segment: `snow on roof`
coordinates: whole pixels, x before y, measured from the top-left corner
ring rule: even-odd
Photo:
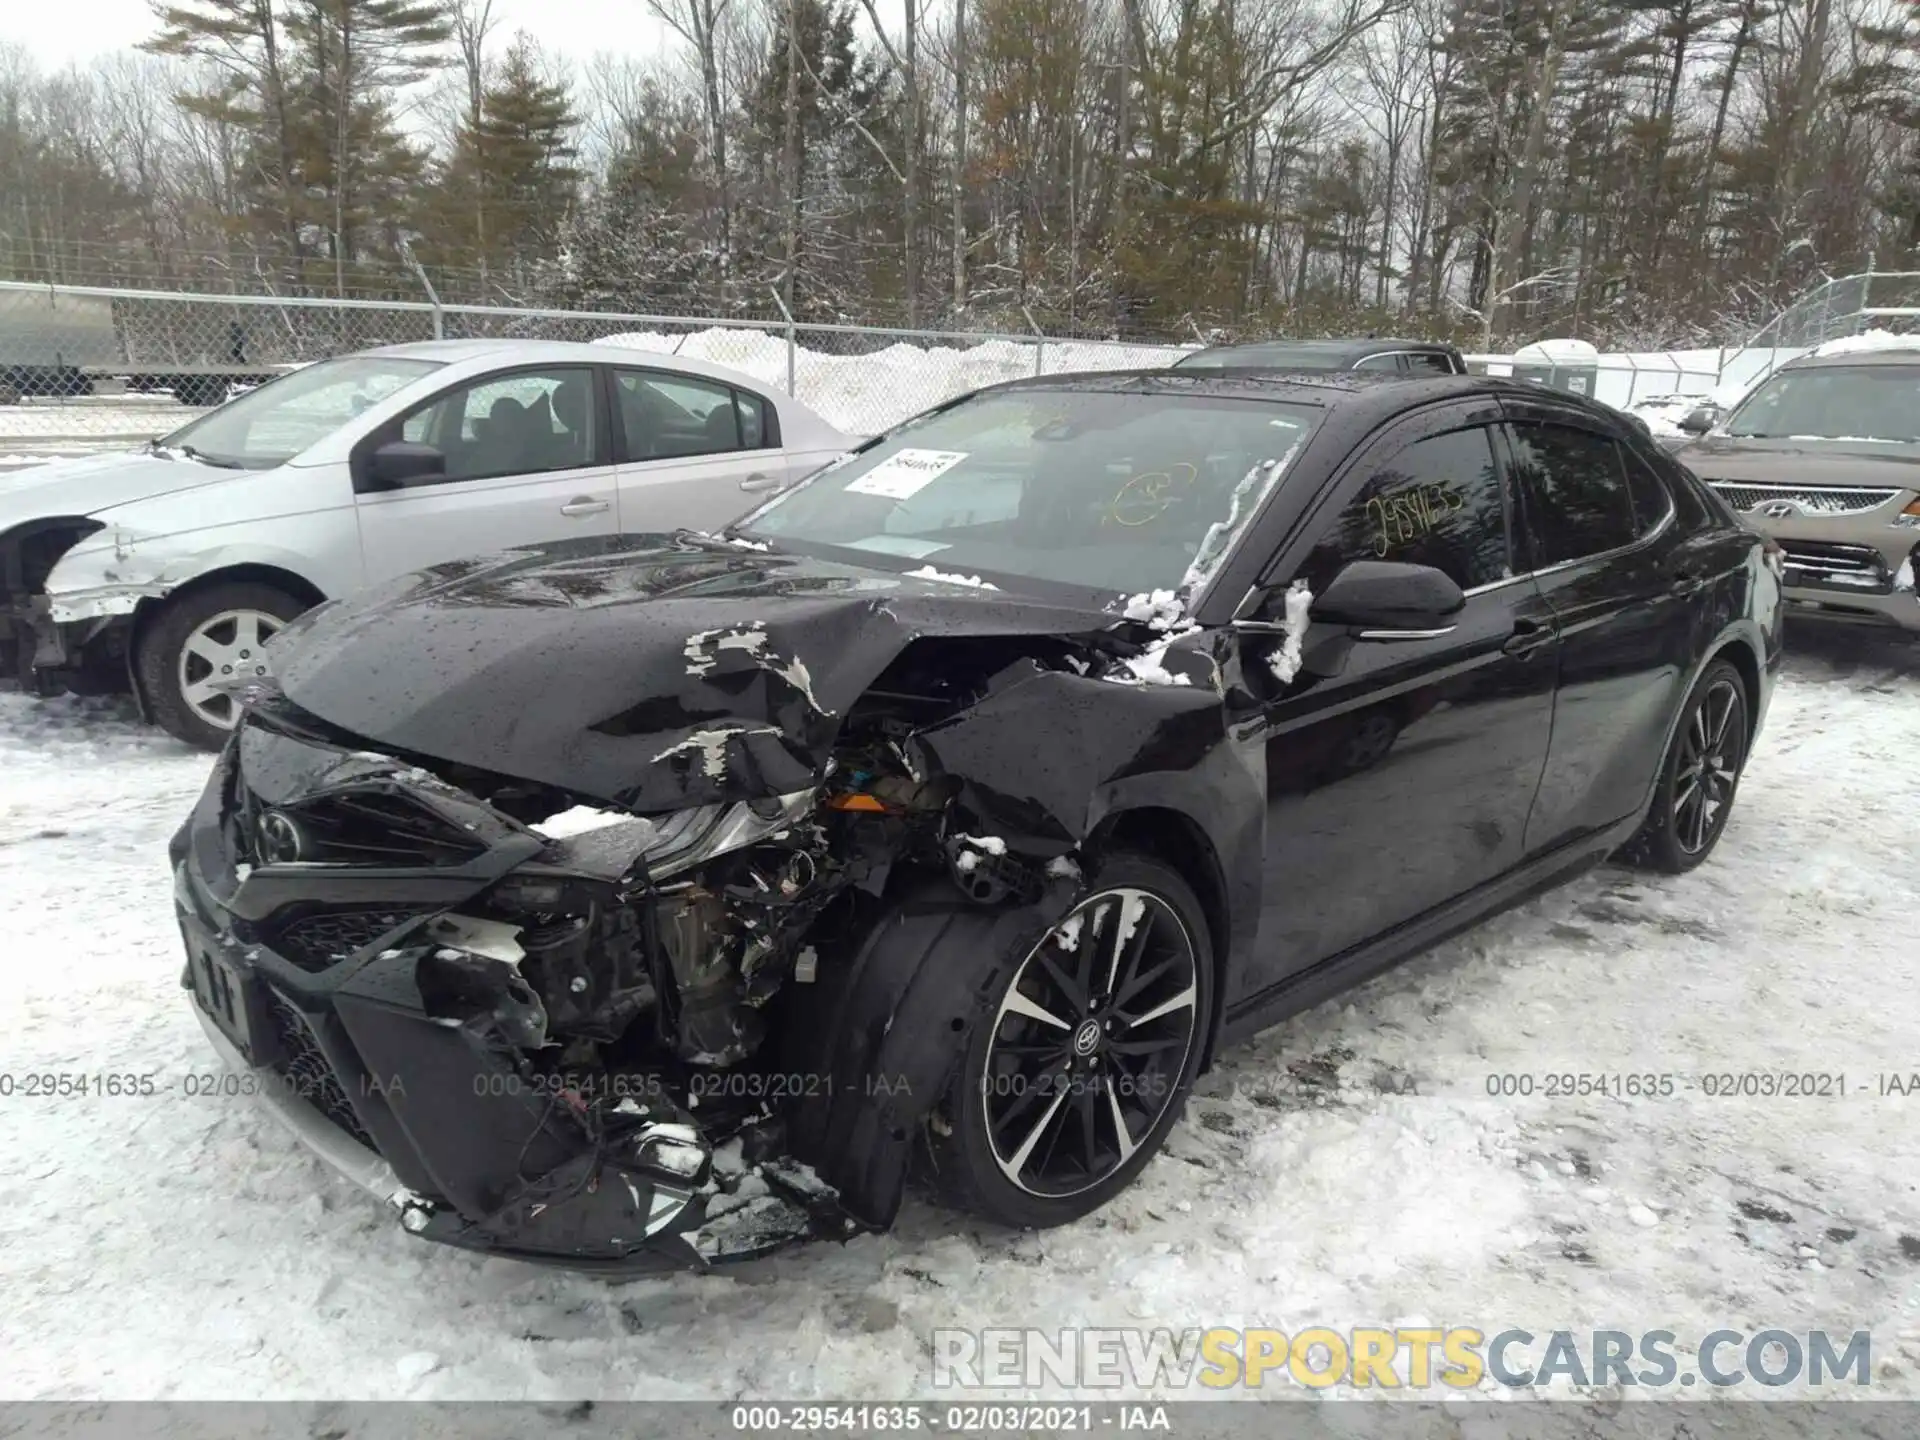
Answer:
[[[1920,334],[1897,334],[1880,328],[1859,335],[1843,337],[1823,343],[1810,352],[1816,357],[1894,350],[1920,350]]]

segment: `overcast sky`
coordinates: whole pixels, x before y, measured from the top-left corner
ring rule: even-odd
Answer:
[[[0,42],[21,43],[43,68],[54,69],[139,43],[158,28],[147,0],[0,0]],[[662,29],[641,0],[494,0],[495,34],[502,42],[519,28],[534,34],[548,53],[581,62],[597,51],[641,55],[660,43]]]

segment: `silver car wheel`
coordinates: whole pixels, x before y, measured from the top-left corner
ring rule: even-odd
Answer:
[[[230,730],[236,725],[241,708],[232,688],[250,679],[271,675],[271,666],[263,650],[266,643],[286,622],[268,612],[254,609],[235,609],[215,613],[190,632],[181,647],[176,667],[179,690],[184,703],[199,719],[216,728]]]

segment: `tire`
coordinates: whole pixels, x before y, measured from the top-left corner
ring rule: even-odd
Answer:
[[[207,586],[170,600],[146,625],[137,649],[135,671],[153,719],[172,735],[198,748],[218,751],[230,734],[238,714],[238,701],[229,696],[203,698],[191,689],[204,679],[234,680],[244,676],[248,667],[261,676],[272,671],[257,643],[247,643],[249,631],[262,643],[307,607],[300,600],[274,587],[257,583],[229,583]],[[222,649],[230,656],[232,671],[221,670]]]
[[[1641,829],[1621,854],[1631,863],[1669,874],[1682,874],[1700,865],[1715,850],[1733,807],[1750,737],[1750,700],[1743,677],[1733,665],[1721,659],[1710,664],[1689,695],[1659,773],[1651,806]]]
[[[1101,865],[1068,915],[1024,954],[995,957],[1002,973],[986,1020],[974,1027],[930,1138],[926,1179],[939,1202],[1010,1226],[1040,1229],[1069,1223],[1094,1211],[1125,1189],[1156,1154],[1181,1113],[1205,1049],[1214,1001],[1214,965],[1205,917],[1191,890],[1173,869],[1145,856],[1118,852]],[[1124,956],[1101,940],[1126,937],[1120,926],[1136,915]],[[1073,986],[1092,991],[1093,1005],[1076,1005]]]

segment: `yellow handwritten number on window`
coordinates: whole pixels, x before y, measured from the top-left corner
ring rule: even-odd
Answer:
[[[1365,508],[1373,535],[1372,550],[1377,557],[1383,558],[1434,533],[1449,516],[1465,508],[1465,501],[1460,492],[1439,484],[1425,484],[1369,499]]]

